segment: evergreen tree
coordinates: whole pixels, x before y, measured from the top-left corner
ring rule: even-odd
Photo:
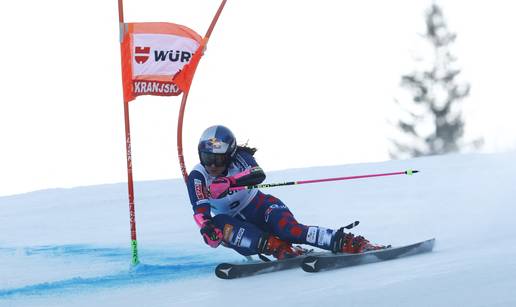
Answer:
[[[409,90],[412,96],[412,102],[404,106],[398,102],[404,113],[402,118],[398,120],[397,126],[404,136],[404,141],[391,140],[395,146],[395,150],[391,151],[391,158],[401,158],[450,153],[459,151],[463,145],[461,141],[464,130],[464,122],[461,109],[461,100],[468,96],[470,92],[470,85],[466,83],[458,83],[457,78],[461,71],[455,67],[456,58],[450,53],[450,45],[456,40],[456,34],[449,32],[441,8],[434,2],[425,14],[426,32],[423,37],[431,46],[432,52],[426,69],[416,70],[410,74],[401,76],[401,86]]]

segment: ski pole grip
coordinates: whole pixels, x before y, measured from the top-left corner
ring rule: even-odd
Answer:
[[[228,189],[231,191],[239,191],[247,189],[247,187],[245,186],[238,186],[236,187],[232,187]]]

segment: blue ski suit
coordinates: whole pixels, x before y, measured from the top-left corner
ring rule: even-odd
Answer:
[[[335,230],[316,226],[308,226],[298,223],[289,209],[283,202],[274,196],[262,193],[259,189],[242,190],[231,192],[223,198],[216,199],[210,198],[207,188],[215,178],[208,173],[202,165],[198,163],[188,176],[188,191],[194,214],[202,214],[212,217],[215,224],[223,233],[223,244],[246,256],[259,253],[259,247],[260,239],[265,235],[272,234],[287,242],[299,244],[307,244],[331,251]],[[256,170],[250,175],[240,179],[237,185],[254,185],[263,182],[265,175],[256,162],[252,154],[245,150],[239,148],[231,162],[224,176],[229,177],[250,169]]]

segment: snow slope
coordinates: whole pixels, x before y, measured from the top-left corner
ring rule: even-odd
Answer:
[[[277,188],[266,191],[282,199],[301,222],[336,228],[354,220],[360,220],[362,224],[353,232],[362,234],[373,241],[398,245],[435,237],[437,242],[433,253],[385,262],[314,274],[294,270],[229,281],[214,278],[213,269],[218,262],[244,259],[226,248],[212,249],[204,245],[193,222],[185,187],[181,180],[136,182],[136,215],[141,266],[130,269],[129,229],[126,184],[120,184],[39,191],[0,198],[0,306],[238,306],[355,306],[516,306],[516,226],[516,153],[485,155],[451,155],[381,163],[287,170],[268,174],[267,182],[310,179],[398,171],[410,168],[418,169],[422,172],[413,176],[400,176]]]

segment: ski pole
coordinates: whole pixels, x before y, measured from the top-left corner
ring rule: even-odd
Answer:
[[[295,185],[315,183],[323,182],[336,181],[348,180],[366,178],[386,176],[401,175],[412,175],[419,172],[418,170],[407,169],[409,170],[404,171],[388,173],[373,174],[353,176],[344,177],[328,178],[323,179],[307,180],[293,181],[287,182],[262,184],[245,186],[233,187],[230,188],[231,191],[236,191],[249,189],[262,188],[268,188],[282,186]]]

